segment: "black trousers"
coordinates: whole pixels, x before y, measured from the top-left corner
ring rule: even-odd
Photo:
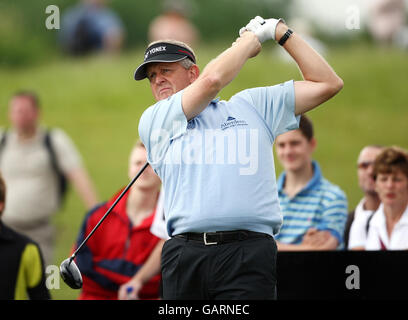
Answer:
[[[162,289],[163,299],[170,300],[245,300],[254,299],[259,300],[276,299],[276,265],[277,247],[273,237],[257,238],[216,245],[206,245],[197,241],[174,237],[165,242],[162,252],[161,266],[162,270]]]

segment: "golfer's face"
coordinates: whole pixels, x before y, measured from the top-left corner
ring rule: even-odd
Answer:
[[[296,171],[309,164],[311,160],[311,156],[314,150],[315,146],[314,140],[309,141],[301,132],[300,130],[293,130],[278,136],[275,141],[277,157],[286,171]]]
[[[150,82],[151,89],[154,97],[157,101],[168,98],[175,93],[183,89],[189,85],[193,81],[191,78],[191,72],[183,67],[177,62],[171,63],[151,63],[147,68],[147,76]]]

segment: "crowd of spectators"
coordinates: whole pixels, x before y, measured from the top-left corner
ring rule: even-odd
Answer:
[[[340,187],[325,178],[319,165],[313,154],[317,146],[312,121],[303,115],[298,129],[279,135],[275,140],[276,155],[284,169],[277,182],[279,202],[283,218],[282,227],[276,237],[278,251],[353,250],[408,250],[408,151],[395,146],[368,145],[363,147],[357,159],[357,178],[363,197],[355,208],[350,211],[346,194]],[[9,275],[7,285],[14,294],[2,291],[0,296],[15,298],[49,299],[50,295],[45,285],[44,268],[53,262],[56,231],[50,219],[60,208],[68,182],[72,184],[88,210],[79,233],[76,245],[80,244],[120,193],[115,194],[110,200],[100,203],[92,181],[73,142],[63,130],[56,128],[50,129],[39,125],[40,102],[35,92],[21,91],[14,94],[9,101],[10,128],[0,130],[0,247],[10,255],[10,261],[23,271]],[[148,168],[111,216],[77,257],[77,263],[83,274],[84,286],[79,299],[160,299],[160,257],[163,244],[168,237],[164,223],[163,204],[164,195],[160,190],[161,181],[152,168]],[[118,16],[107,8],[104,0],[85,0],[66,12],[63,18],[60,38],[63,49],[74,56],[100,50],[118,52],[123,45],[124,27]],[[199,40],[199,33],[190,20],[184,6],[168,1],[163,8],[163,13],[154,19],[149,27],[149,40],[174,39],[194,46]],[[132,148],[129,163],[129,179],[147,160],[146,148],[139,142]],[[380,41],[389,42],[393,34],[378,34],[373,24],[372,31]]]

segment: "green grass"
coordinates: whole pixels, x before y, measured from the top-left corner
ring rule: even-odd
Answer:
[[[7,124],[7,102],[12,92],[25,88],[38,91],[42,102],[42,122],[50,126],[63,128],[76,143],[102,200],[107,199],[120,187],[127,183],[127,164],[130,148],[138,136],[137,127],[140,116],[145,108],[154,103],[147,82],[135,82],[132,77],[133,71],[140,61],[143,52],[138,50],[115,57],[98,56],[81,60],[69,59],[53,59],[47,63],[22,69],[0,69],[2,81],[0,95],[0,124]],[[327,59],[344,81],[345,87],[338,96],[308,114],[314,122],[318,146],[315,157],[320,163],[325,177],[341,186],[348,196],[350,209],[356,205],[361,196],[357,183],[355,163],[358,153],[365,144],[399,145],[408,149],[408,105],[407,75],[408,71],[407,53],[389,49],[379,49],[366,45],[359,47],[338,48],[327,55]],[[274,84],[290,79],[300,79],[299,71],[294,64],[284,62],[274,55],[271,47],[267,45],[259,56],[248,63],[237,78],[220,93],[221,98],[227,99],[237,91],[250,87]],[[55,264],[59,266],[60,262],[68,256],[86,210],[75,193],[70,191],[63,208],[54,219],[58,232]],[[224,49],[224,45],[207,47],[195,50],[200,53],[198,63],[202,69],[209,60]],[[61,289],[50,292],[54,299],[75,299],[79,292],[70,289],[61,280]],[[277,162],[278,175],[282,169]]]

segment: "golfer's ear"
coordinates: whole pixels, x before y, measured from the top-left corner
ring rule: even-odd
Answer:
[[[188,71],[189,71],[190,83],[194,82],[199,76],[200,72],[200,71],[197,65],[194,65],[190,67]]]

